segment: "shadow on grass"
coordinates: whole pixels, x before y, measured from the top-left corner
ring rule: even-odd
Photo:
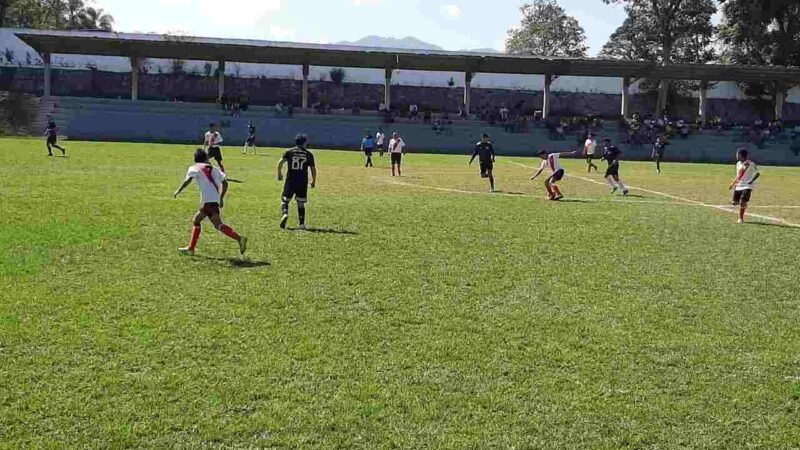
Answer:
[[[240,184],[244,184],[245,182],[241,180],[231,178],[227,178],[227,181],[233,183]]]
[[[258,268],[271,266],[271,263],[267,261],[256,261],[245,258],[246,259],[238,258],[232,258],[216,257],[200,255],[195,255],[191,258],[198,260],[212,261],[225,263],[230,267],[235,269]]]
[[[623,197],[634,198],[648,198],[647,196],[635,194],[630,194],[630,193],[628,194],[623,196]]]
[[[590,201],[578,199],[561,199],[556,201],[552,201],[552,203],[575,203],[586,204],[595,203]]]
[[[351,231],[345,230],[324,229],[316,228],[309,228],[302,230],[299,228],[287,228],[288,231],[296,231],[312,233],[327,234],[350,235],[358,235],[359,233]]]
[[[527,195],[526,193],[520,192],[504,191],[500,190],[496,190],[495,193],[500,194],[508,195],[523,196]]]
[[[786,228],[790,229],[799,230],[798,227],[779,223],[765,222],[746,222],[747,225],[767,227],[771,227]]]

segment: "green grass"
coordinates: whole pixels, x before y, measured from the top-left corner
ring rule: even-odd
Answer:
[[[800,281],[797,252],[800,230],[785,223],[800,223],[798,169],[766,168],[754,201],[754,212],[786,221],[772,225],[734,226],[735,214],[639,191],[630,199],[610,198],[605,187],[578,178],[566,178],[561,189],[576,202],[545,202],[541,184],[528,182],[535,160],[499,158],[496,173],[502,194],[491,196],[465,157],[408,155],[403,185],[393,183],[384,157],[373,170],[363,169],[358,153],[316,151],[321,180],[309,203],[309,224],[330,233],[283,232],[278,229],[280,184],[274,178],[277,148],[244,158],[236,148],[225,149],[230,175],[247,183],[232,185],[225,212],[227,222],[252,239],[248,262],[238,260],[236,244],[205,226],[196,258],[179,257],[174,249],[186,244],[198,198],[194,187],[177,201],[170,198],[191,160],[191,147],[68,142],[69,159],[45,158],[40,140],[1,140],[0,199],[0,448],[551,448],[555,449],[800,448]],[[624,163],[623,175],[631,185],[713,205],[727,204],[731,166],[667,164],[659,177],[650,164]],[[568,173],[586,177],[581,161],[567,161]]]

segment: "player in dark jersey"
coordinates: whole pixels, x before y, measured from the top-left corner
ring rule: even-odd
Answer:
[[[656,164],[657,172],[659,175],[661,172],[661,163],[663,159],[665,151],[665,143],[662,137],[659,136],[654,143],[652,153],[652,157]]]
[[[608,162],[608,168],[604,176],[607,183],[612,189],[611,194],[613,194],[621,188],[623,192],[623,195],[628,195],[629,191],[625,184],[621,180],[619,175],[620,165],[619,159],[622,152],[615,146],[611,144],[611,141],[608,137],[603,140],[603,154],[602,159]]]
[[[256,153],[256,127],[252,123],[248,123],[248,136],[244,145],[242,153],[245,156],[248,148],[252,148],[252,154],[255,155]]]
[[[490,192],[495,193],[495,180],[493,174],[493,167],[495,160],[495,155],[493,145],[489,140],[489,135],[485,133],[481,137],[481,141],[476,144],[471,158],[469,162],[470,167],[477,156],[479,158],[480,166],[480,173],[482,178],[488,178],[490,183]]]
[[[280,227],[285,230],[289,215],[289,203],[294,196],[297,203],[300,229],[305,230],[305,205],[307,201],[307,194],[309,185],[308,174],[309,168],[312,176],[310,187],[315,189],[317,178],[314,155],[307,150],[308,140],[306,134],[298,134],[295,140],[297,146],[285,152],[278,165],[278,180],[283,181],[283,168],[284,164],[288,165],[287,173],[283,191],[281,208],[282,216]]]
[[[52,149],[53,147],[58,149],[62,151],[62,155],[65,156],[66,154],[66,149],[58,145],[57,136],[58,130],[57,126],[53,120],[51,116],[47,115],[47,126],[45,134],[47,139],[46,143],[48,154],[48,156],[53,156]]]

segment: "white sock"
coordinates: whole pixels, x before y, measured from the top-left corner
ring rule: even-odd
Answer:
[[[626,186],[621,179],[618,182],[618,184],[623,191],[627,191],[628,190]]]
[[[616,186],[612,178],[610,177],[609,177],[605,178],[606,183],[612,188],[612,189],[616,187]]]

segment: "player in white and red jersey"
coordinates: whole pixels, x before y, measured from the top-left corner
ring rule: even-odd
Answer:
[[[215,123],[211,123],[209,126],[209,130],[204,134],[204,145],[203,150],[207,152],[208,156],[216,161],[220,169],[223,173],[226,172],[223,163],[223,158],[220,146],[224,141],[221,134],[219,132]]]
[[[760,174],[758,166],[749,158],[749,153],[747,149],[739,149],[737,153],[736,176],[729,188],[734,190],[733,205],[740,207],[738,223],[743,224],[745,219],[746,210],[751,199],[753,190],[754,190],[756,181],[760,178]]]
[[[247,238],[238,234],[229,226],[222,222],[220,209],[224,206],[224,200],[228,187],[228,182],[224,173],[208,163],[208,155],[204,150],[198,149],[195,153],[194,160],[196,164],[189,167],[186,178],[173,195],[175,199],[193,180],[197,181],[201,196],[201,207],[194,217],[191,239],[188,247],[179,249],[180,254],[193,255],[201,232],[201,224],[204,218],[208,218],[218,231],[238,242],[241,255],[245,254],[247,243]]]
[[[537,155],[543,160],[541,166],[531,180],[535,180],[544,170],[549,169],[553,174],[545,180],[545,186],[550,200],[557,201],[563,198],[557,183],[563,179],[565,172],[560,161],[560,156],[570,156],[575,155],[578,151],[568,152],[548,153],[542,149]]]

